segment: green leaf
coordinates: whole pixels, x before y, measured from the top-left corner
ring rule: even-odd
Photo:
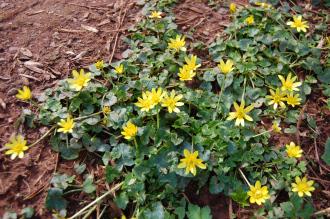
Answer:
[[[34,208],[30,207],[27,207],[23,209],[22,210],[21,214],[24,215],[24,218],[32,218],[34,214]]]
[[[126,193],[125,192],[121,192],[119,196],[116,196],[114,200],[117,206],[122,209],[125,209],[129,201]]]
[[[248,196],[246,191],[244,191],[242,187],[238,187],[235,191],[230,194],[230,197],[236,202],[240,204],[244,207],[249,205],[247,201],[248,200]]]
[[[58,188],[50,188],[48,191],[47,198],[46,196],[46,201],[45,205],[47,209],[52,210],[56,210],[58,211],[66,208],[67,206],[67,202],[63,197],[63,190]]]
[[[51,183],[54,187],[59,188],[63,190],[65,190],[74,180],[75,176],[69,176],[66,174],[60,174],[56,173],[51,180]]]
[[[175,209],[175,213],[178,217],[178,219],[184,219],[185,215],[186,212],[184,207],[178,207]]]
[[[117,103],[117,98],[114,93],[110,92],[106,95],[104,103],[105,106],[111,106]]]
[[[81,174],[85,171],[86,167],[86,164],[82,163],[81,164],[77,163],[74,165],[75,172],[80,175]]]
[[[103,163],[105,166],[108,165],[108,164],[111,159],[111,153],[108,151],[107,151],[103,154],[102,159]]]
[[[120,172],[116,169],[109,165],[107,165],[106,168],[106,180],[108,183],[112,183],[120,174]]]
[[[200,208],[199,206],[191,204],[188,205],[188,210],[187,215],[188,219],[212,219],[211,212],[210,208],[207,206]]]
[[[212,176],[210,180],[209,186],[209,190],[211,194],[218,194],[223,191],[223,187],[219,185],[221,184],[218,183],[218,180],[216,176]]]
[[[17,219],[17,213],[12,211],[6,211],[3,215],[2,219]]]
[[[142,218],[149,219],[155,219],[155,218],[159,219],[163,219],[164,217],[164,208],[162,204],[160,203],[162,202],[155,202],[157,203],[153,203],[151,209],[147,209],[144,213]]]
[[[325,144],[324,151],[323,155],[321,157],[326,164],[329,165],[330,165],[330,137],[329,137],[326,142]]]
[[[93,177],[92,175],[88,175],[85,180],[83,184],[83,191],[89,194],[89,193],[93,193],[96,189],[96,187],[93,183]]]

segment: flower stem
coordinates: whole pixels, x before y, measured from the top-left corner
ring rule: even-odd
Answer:
[[[224,88],[224,82],[225,84],[226,75],[225,77],[221,84],[221,88],[220,93],[218,99],[216,110],[216,112],[218,112],[220,104],[220,102]]]
[[[136,157],[140,156],[139,155],[139,148],[135,137],[134,136],[134,141],[133,139],[136,149]]]
[[[86,206],[79,211],[75,214],[68,219],[73,219],[79,217],[81,214],[94,205],[95,205],[100,201],[110,194],[114,192],[122,186],[123,182],[120,183],[115,186],[110,190],[105,193],[101,196],[97,198]]]
[[[157,111],[157,129],[159,129],[160,125],[159,111]]]
[[[247,178],[246,177],[243,172],[239,167],[238,169],[241,175],[249,187],[251,187],[251,185]]]
[[[244,78],[243,87],[243,94],[242,92],[241,102],[245,101],[244,100],[245,93],[246,87],[246,77]]]
[[[28,146],[28,147],[32,147],[37,144],[49,135],[56,127],[56,125],[53,126],[43,135],[37,140],[35,142]]]

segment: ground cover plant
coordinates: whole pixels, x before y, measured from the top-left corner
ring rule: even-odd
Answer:
[[[30,129],[36,125],[49,126],[48,131],[36,142],[28,144],[21,133],[9,139],[4,152],[13,159],[19,159],[41,140],[47,139],[53,150],[59,153],[63,159],[74,160],[86,153],[85,161],[91,160],[104,166],[104,180],[95,181],[92,173],[87,173],[84,161],[75,166],[75,173],[83,177],[83,184],[77,184],[76,176],[58,173],[54,174],[45,204],[55,218],[65,217],[69,218],[90,217],[99,204],[101,208],[100,219],[109,206],[107,199],[111,195],[116,206],[122,210],[122,218],[212,218],[209,206],[198,206],[190,203],[184,193],[189,184],[197,184],[199,189],[207,186],[211,194],[224,194],[242,207],[256,208],[251,216],[270,218],[310,218],[314,212],[311,197],[318,184],[307,176],[307,162],[298,142],[290,141],[278,146],[271,136],[286,133],[296,133],[301,107],[317,82],[321,81],[324,94],[329,96],[329,59],[324,63],[322,50],[327,48],[328,44],[319,45],[325,27],[321,26],[308,33],[310,26],[305,17],[298,10],[291,11],[287,4],[277,7],[265,2],[255,2],[245,7],[231,4],[229,8],[232,15],[232,22],[223,36],[208,46],[191,41],[189,35],[180,34],[171,9],[175,4],[175,0],[143,1],[145,18],[130,30],[131,34],[124,40],[130,47],[123,53],[123,59],[112,63],[99,60],[87,69],[73,69],[71,77],[61,81],[57,87],[46,90],[42,96],[35,100],[29,88],[24,87],[18,91],[17,98],[28,103],[22,114],[22,119]],[[68,213],[70,204],[66,195],[81,191],[94,200],[89,203],[82,203],[80,211]],[[329,142],[322,158],[329,165]],[[38,113],[34,114],[28,109],[28,104],[38,107]],[[197,56],[201,50],[207,50],[209,55],[202,57]],[[309,122],[313,129],[313,120]]]

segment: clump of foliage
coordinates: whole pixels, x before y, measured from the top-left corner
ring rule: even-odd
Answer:
[[[171,8],[175,0],[146,1],[143,11],[146,17],[132,29],[129,37],[124,40],[130,46],[123,54],[124,59],[109,64],[99,61],[86,70],[72,71],[72,78],[61,81],[56,89],[48,89],[40,100],[42,104],[38,118],[41,124],[52,127],[42,138],[51,134],[50,143],[54,151],[58,151],[63,159],[75,160],[83,153],[88,152],[87,158],[96,159],[95,163],[105,166],[105,181],[118,189],[114,202],[132,217],[147,218],[212,218],[208,207],[203,208],[190,204],[183,194],[189,183],[195,183],[200,188],[207,186],[212,194],[223,193],[244,207],[251,204],[264,205],[256,214],[269,218],[288,217],[293,218],[297,217],[308,218],[313,212],[310,195],[316,187],[312,180],[306,178],[306,161],[302,160],[303,150],[293,141],[279,147],[271,140],[271,136],[297,132],[296,127],[300,107],[311,92],[311,86],[329,71],[320,64],[321,51],[317,46],[318,36],[304,34],[310,26],[299,16],[292,17],[289,13],[265,3],[242,8],[231,6],[233,21],[226,31],[226,37],[218,39],[208,47],[210,57],[196,57],[185,36],[178,31]],[[75,185],[75,177],[58,174],[54,176],[45,206],[63,216],[68,205],[65,195],[71,192],[82,191],[94,198],[97,185],[92,174],[85,174],[86,164],[75,165],[75,172],[84,176],[83,185]],[[12,149],[9,153],[21,158],[28,148],[22,136],[17,136],[7,146]],[[281,203],[277,200],[280,192],[288,195],[287,201]],[[99,202],[115,190],[110,190],[95,199]],[[20,94],[22,100],[30,99],[23,89]],[[202,65],[205,59],[212,61],[210,65]],[[82,211],[70,218],[74,218],[87,211]],[[270,125],[263,125],[266,120],[272,121]],[[311,72],[303,75],[302,70]]]

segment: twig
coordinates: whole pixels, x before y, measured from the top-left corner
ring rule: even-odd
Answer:
[[[101,219],[107,207],[106,205],[101,212],[99,216],[98,218],[97,216],[97,219]]]
[[[70,33],[82,33],[86,31],[82,30],[78,30],[68,29],[62,28],[58,30],[59,32]]]
[[[18,74],[20,75],[27,78],[40,82],[41,80],[35,77],[28,75],[24,74],[20,73],[22,74]]]
[[[328,207],[328,208],[318,211],[313,214],[315,216],[323,215],[330,216],[330,207]]]
[[[301,145],[300,136],[300,129],[299,131],[302,121],[304,112],[307,106],[308,102],[308,99],[302,108],[301,108],[297,123],[296,127],[297,131],[296,134],[297,144],[300,145]]]
[[[109,9],[103,8],[102,8],[94,6],[81,5],[74,3],[69,3],[67,4],[72,5],[80,7],[84,7],[89,9],[93,9],[106,11]]]
[[[233,213],[232,200],[233,199],[229,198],[229,209],[228,207],[229,213],[229,218],[232,219],[233,219],[232,215]]]
[[[251,186],[251,185],[246,177],[243,172],[239,167],[238,169],[241,175],[245,181],[248,185],[250,188]]]
[[[315,155],[317,162],[320,163],[320,158],[319,157],[318,150],[317,146],[316,137],[314,137],[314,141]],[[320,174],[323,175],[323,171],[322,170],[321,165],[319,166]]]
[[[53,126],[42,136],[36,141],[30,145],[28,146],[31,147],[32,147],[37,144],[49,135],[56,127],[55,125]]]
[[[118,38],[120,31],[119,31],[121,27],[126,16],[127,11],[128,11],[133,4],[130,4],[127,8],[126,6],[124,13],[122,17],[119,21],[120,22],[117,28],[117,31],[115,36],[115,40],[112,50],[112,52],[109,59],[109,63],[111,64],[115,51],[117,46]],[[124,7],[121,7],[120,15],[121,15],[122,9]]]
[[[68,219],[73,219],[78,217],[85,211],[91,207],[96,204],[104,198],[115,191],[120,188],[123,183],[124,182],[120,183],[115,186],[110,190],[105,193],[101,196],[97,198],[86,206],[79,211],[71,217]]]
[[[92,213],[96,208],[96,205],[88,211],[84,216],[82,219],[87,219]]]

